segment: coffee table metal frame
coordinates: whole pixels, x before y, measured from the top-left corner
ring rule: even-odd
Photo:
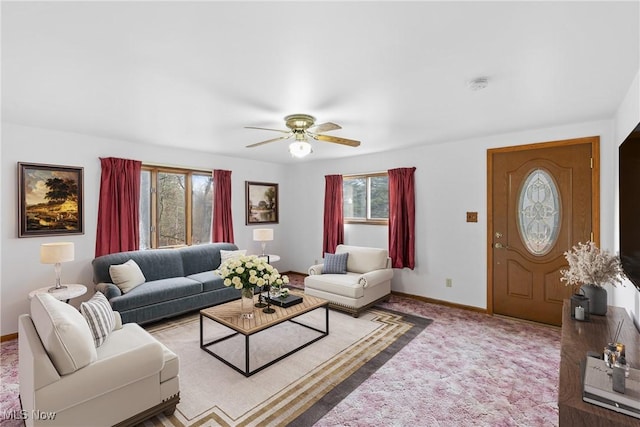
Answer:
[[[231,322],[227,320],[231,305],[239,307],[239,300],[200,310],[200,348],[246,377],[250,376],[268,367],[323,338],[329,334],[329,308],[328,301],[307,295],[303,298],[313,300],[311,304],[301,309],[296,306],[285,308],[274,306],[275,314],[266,316],[256,313],[253,319],[246,319],[240,322]],[[287,321],[302,326],[320,333],[321,335],[261,366],[251,370],[249,361],[250,349],[250,337],[255,334]],[[240,368],[208,348],[213,345],[241,334],[245,336],[245,370]],[[231,329],[236,332],[221,338],[205,343],[203,335],[203,326],[204,318],[210,319]],[[325,307],[325,331],[294,320],[297,316]],[[227,318],[216,315],[216,312],[225,313]],[[241,313],[237,310],[238,319]]]

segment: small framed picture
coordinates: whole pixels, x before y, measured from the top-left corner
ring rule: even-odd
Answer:
[[[272,183],[250,182],[246,180],[246,225],[259,224],[278,223],[279,219],[278,212],[278,184]]]
[[[83,219],[83,167],[77,167],[24,163],[19,162],[18,166],[19,222],[19,237],[49,236],[75,234],[84,234]]]

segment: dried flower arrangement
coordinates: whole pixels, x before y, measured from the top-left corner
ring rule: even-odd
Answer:
[[[577,246],[573,246],[571,250],[564,253],[564,255],[569,264],[569,269],[561,270],[562,277],[561,280],[567,284],[576,287],[589,284],[602,287],[608,283],[614,286],[617,284],[624,284],[623,280],[626,276],[622,268],[619,257],[597,247],[594,242],[590,241],[586,243],[579,242]]]

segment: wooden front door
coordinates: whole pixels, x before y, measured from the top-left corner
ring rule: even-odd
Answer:
[[[571,296],[571,288],[560,281],[560,270],[567,267],[564,253],[577,243],[592,240],[599,244],[599,137],[586,138],[488,150],[489,183],[488,260],[489,265],[488,308],[492,313],[555,325],[561,325],[563,300]]]

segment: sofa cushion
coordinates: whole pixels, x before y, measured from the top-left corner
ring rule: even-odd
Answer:
[[[87,323],[79,311],[72,306],[58,300],[49,294],[35,294],[31,301],[31,317],[37,332],[46,351],[59,374],[64,375],[70,374],[96,361],[97,355],[92,334]]]
[[[196,281],[185,277],[173,277],[144,283],[126,294],[115,297],[110,300],[113,310],[122,312],[136,308],[155,304],[201,293],[203,288],[202,283]]]
[[[207,272],[197,273],[186,277],[199,282],[203,284],[203,292],[207,292],[219,289],[227,288],[224,285],[224,281],[221,276],[217,274],[212,271],[205,271]]]
[[[305,289],[315,289],[329,293],[355,299],[364,297],[364,288],[359,282],[360,274],[352,273],[348,273],[346,274],[332,274],[312,275],[305,277]]]
[[[386,249],[343,245],[338,245],[335,252],[337,254],[347,252],[349,253],[347,264],[347,272],[364,273],[379,269],[387,268],[388,252]]]
[[[88,301],[81,303],[80,310],[88,324],[94,339],[95,346],[98,347],[103,343],[108,335],[114,330],[116,323],[116,318],[109,302],[105,296],[100,292],[96,292],[92,298]]]
[[[118,286],[123,293],[127,293],[137,286],[145,282],[146,281],[145,277],[137,263],[131,259],[123,264],[117,265],[111,265],[109,268],[109,273],[114,284]]]
[[[145,277],[146,281],[153,281],[170,277],[184,277],[183,262],[180,253],[181,249],[148,249],[143,250],[115,253],[101,256],[92,260],[93,272],[93,280],[96,284],[101,282],[112,283],[112,280],[109,271],[110,266],[115,265],[122,264],[131,259],[137,263]]]
[[[208,244],[195,245],[178,249],[176,251],[181,257],[183,269],[182,276],[186,276],[207,271],[212,271],[218,268],[221,263],[221,250],[233,251],[238,249],[237,245],[230,243],[210,243]],[[176,274],[164,277],[178,276]]]
[[[337,254],[325,253],[324,261],[324,265],[322,271],[323,274],[346,274],[347,270],[347,262],[349,254],[347,251],[343,253]]]

